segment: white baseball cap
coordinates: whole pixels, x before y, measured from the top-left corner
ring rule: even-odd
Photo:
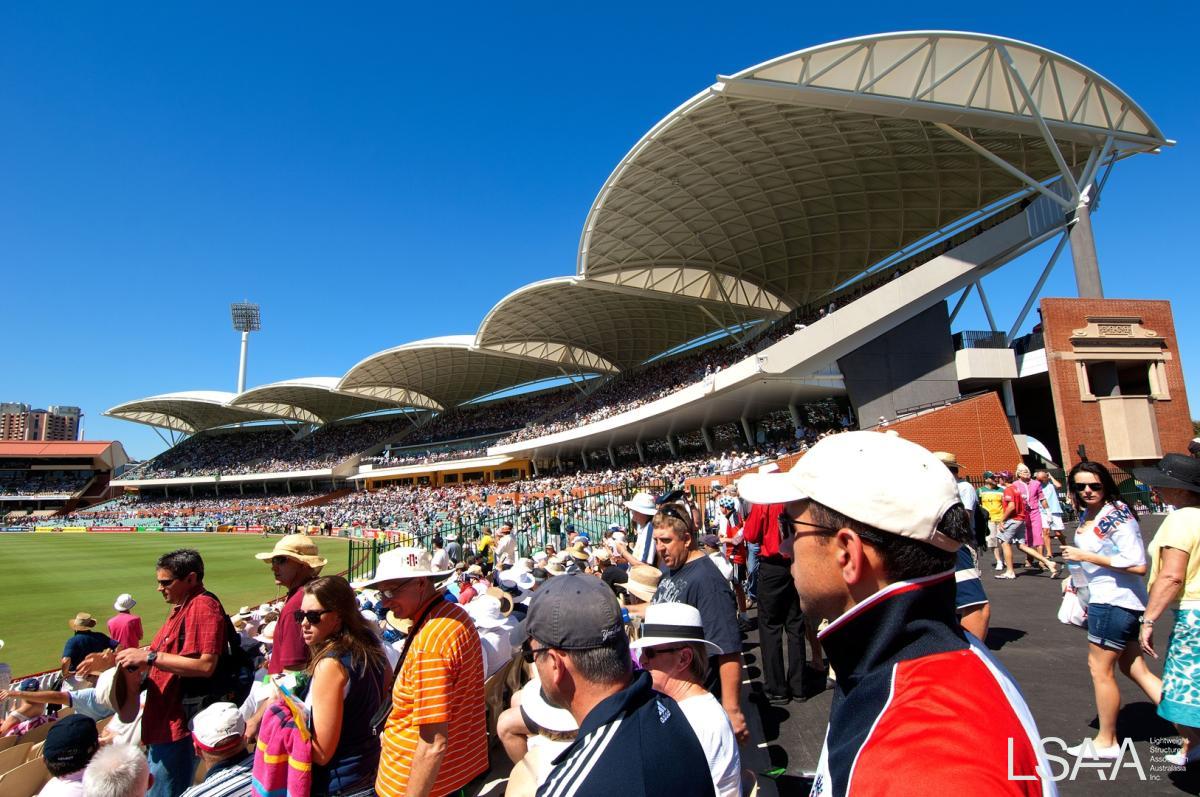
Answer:
[[[237,706],[228,702],[217,702],[199,712],[191,722],[191,729],[194,741],[202,749],[210,752],[224,750],[242,743],[242,736],[245,731],[245,720]]]
[[[753,504],[779,504],[806,499],[811,499],[839,513],[876,529],[924,542],[946,551],[956,551],[961,544],[936,529],[946,511],[960,501],[954,477],[938,458],[920,445],[896,436],[867,431],[857,431],[828,436],[815,445],[786,473],[752,474],[742,477],[738,483],[741,497]]]

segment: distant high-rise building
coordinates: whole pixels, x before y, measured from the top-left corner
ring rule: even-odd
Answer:
[[[0,403],[0,440],[53,441],[73,441],[78,439],[82,409],[74,406],[52,405],[47,409],[32,409],[30,405],[19,403]]]

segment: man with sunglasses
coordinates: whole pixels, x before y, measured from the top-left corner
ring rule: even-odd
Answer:
[[[564,575],[549,580],[535,595],[525,619],[513,634],[513,645],[521,649],[524,661],[535,666],[544,696],[554,706],[568,710],[580,727],[575,741],[553,761],[553,768],[538,790],[539,797],[606,797],[615,793],[638,797],[653,795],[716,795],[706,755],[681,706],[672,698],[654,691],[652,678],[646,671],[634,672],[620,607],[613,593],[600,580],[586,575]]]
[[[271,551],[256,554],[254,558],[269,563],[275,584],[287,590],[286,598],[275,627],[267,669],[268,675],[277,675],[286,671],[301,672],[307,667],[309,659],[308,647],[303,640],[300,624],[294,615],[300,610],[303,597],[303,587],[317,577],[327,560],[320,556],[317,546],[311,538],[302,534],[291,534],[279,539]],[[263,701],[246,725],[245,736],[247,742],[254,742],[269,701]]]
[[[201,706],[198,698],[186,698],[185,681],[195,684],[214,675],[225,642],[226,616],[220,601],[204,587],[204,564],[199,552],[189,549],[180,549],[164,555],[156,562],[158,590],[172,607],[166,620],[148,648],[121,649],[116,656],[116,665],[145,675],[144,687],[146,694],[141,723],[141,733],[153,779],[150,797],[178,797],[191,783],[195,765],[189,720]]]
[[[664,497],[652,522],[657,557],[663,569],[663,574],[651,603],[683,603],[696,607],[701,615],[706,639],[723,652],[711,657],[707,686],[719,696],[739,741],[744,742],[750,736],[741,707],[742,659],[741,633],[738,626],[736,598],[731,585],[714,563],[700,548],[698,511],[678,492]]]
[[[972,539],[971,519],[962,504],[954,479],[939,458],[915,443],[879,432],[849,432],[825,438],[807,452],[789,473],[745,476],[740,483],[742,496],[751,503],[782,504],[789,533],[783,544],[792,557],[792,574],[805,616],[831,622],[818,636],[838,678],[829,723],[812,790],[813,796],[957,791],[993,795],[1055,795],[1037,728],[1016,685],[978,640],[965,637],[955,616],[955,563],[958,547]]]

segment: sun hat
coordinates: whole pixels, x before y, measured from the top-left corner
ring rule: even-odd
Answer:
[[[514,604],[512,596],[503,590],[497,587],[491,587],[484,592],[482,597],[486,596],[498,601],[501,613],[505,618],[512,612]]]
[[[397,616],[394,612],[389,610],[386,615],[385,620],[386,624],[406,635],[411,629],[413,625],[413,620]]]
[[[42,758],[48,763],[68,772],[77,771],[85,767],[99,746],[99,736],[95,720],[82,714],[76,713],[58,720],[51,725],[42,747]]]
[[[124,677],[119,677],[120,671],[118,667],[111,667],[98,675],[94,690],[95,698],[100,704],[114,710],[118,709],[124,701],[127,690],[127,685]]]
[[[543,563],[548,560],[548,556],[544,550],[533,551],[532,558],[535,563]]]
[[[1193,456],[1200,457],[1200,437],[1195,437],[1188,443],[1187,449]]]
[[[623,506],[631,511],[652,517],[657,511],[657,507],[653,496],[647,492],[637,492],[630,500],[623,502]]]
[[[309,536],[301,534],[291,534],[280,538],[276,543],[272,551],[268,552],[255,554],[256,559],[268,561],[277,556],[284,556],[298,561],[315,569],[323,567],[327,564],[327,560],[319,555],[318,547]]]
[[[400,547],[379,555],[378,565],[373,576],[361,583],[363,587],[372,587],[390,581],[413,578],[426,578],[441,579],[453,573],[453,568],[433,570],[431,553],[424,548],[410,547]],[[467,572],[471,572],[470,567]]]
[[[76,631],[81,631],[93,628],[98,624],[95,618],[89,613],[79,611],[73,619],[69,621],[69,627]]]
[[[578,543],[567,550],[567,553],[573,558],[584,563],[590,558],[590,554],[586,547]]]
[[[691,605],[680,603],[656,603],[647,607],[641,629],[641,638],[630,643],[631,650],[639,650],[677,643],[698,643],[704,645],[712,655],[723,655],[723,649],[705,639],[703,625],[699,610]]]
[[[548,561],[545,567],[546,572],[551,576],[561,576],[565,574],[565,569],[561,561],[557,559],[553,559]]]
[[[117,598],[113,605],[114,609],[119,612],[129,611],[131,609],[136,605],[137,601],[128,593],[122,593]]]
[[[946,511],[960,501],[956,481],[940,459],[921,446],[905,439],[868,431],[856,431],[829,436],[816,444],[787,473],[746,475],[739,481],[742,498],[754,504],[783,504],[804,499],[811,499],[839,513],[876,529],[930,544],[942,550],[956,551],[961,544],[936,529]]]
[[[602,580],[586,575],[567,575],[550,580],[536,592],[530,604],[525,618],[509,637],[514,647],[520,647],[531,637],[546,646],[561,650],[586,650],[605,646],[625,633],[620,607],[613,592]]]
[[[1138,480],[1151,487],[1179,489],[1200,493],[1200,459],[1182,454],[1168,453],[1152,467],[1141,467],[1132,469],[1132,475]]]
[[[507,616],[503,609],[502,602],[492,595],[486,594],[478,596],[463,607],[465,609],[477,628],[489,629],[502,627],[506,624]],[[512,603],[510,598],[507,602],[510,612]]]
[[[225,752],[241,744],[246,727],[245,719],[237,706],[230,702],[217,702],[206,707],[195,716],[190,724],[193,740],[202,751],[213,753]]]
[[[520,709],[522,714],[537,727],[555,733],[568,733],[578,730],[578,724],[568,710],[551,705],[545,694],[539,678],[532,678],[520,689]]]
[[[476,577],[483,577],[483,572],[481,566],[477,564],[473,564],[468,567],[465,572],[467,576]]]
[[[600,562],[611,562],[611,553],[608,548],[601,547],[596,549],[593,554],[595,559]]]
[[[663,573],[656,567],[639,563],[631,566],[628,572],[628,581],[618,586],[639,599],[649,602],[653,598]]]
[[[270,621],[263,629],[260,634],[252,638],[259,642],[266,644],[273,644],[273,637],[276,627],[276,621]]]
[[[948,468],[957,470],[960,466],[954,454],[944,451],[937,451],[932,454],[938,459]]]

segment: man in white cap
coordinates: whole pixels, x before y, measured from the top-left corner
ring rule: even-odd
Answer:
[[[196,751],[207,767],[204,779],[186,791],[182,797],[243,797],[251,794],[253,758],[243,743],[245,724],[241,713],[233,703],[220,702],[213,704],[199,712],[191,723],[192,737]]]
[[[461,606],[447,601],[438,584],[454,571],[433,569],[429,552],[421,548],[400,547],[381,555],[375,574],[362,586],[378,590],[383,604],[397,617],[413,622],[394,683],[391,704],[381,739],[381,754],[375,789],[379,797],[421,797],[447,795],[460,789],[489,768],[484,687],[484,667],[481,643],[470,616]]]
[[[139,647],[143,635],[143,631],[140,617],[130,612],[137,602],[129,593],[122,593],[114,603],[114,609],[119,613],[107,621],[108,634],[117,644],[118,649]]]
[[[646,492],[638,492],[630,500],[623,502],[623,506],[630,511],[633,528],[636,538],[631,554],[636,560],[646,564],[654,565],[658,562],[653,536],[652,520],[657,510],[654,497]]]
[[[812,792],[819,796],[890,792],[898,782],[911,791],[939,790],[1002,795],[1056,795],[1036,726],[1016,684],[978,641],[966,638],[956,620],[954,564],[959,546],[971,539],[970,519],[959,498],[954,478],[936,456],[909,440],[875,432],[852,432],[826,437],[806,453],[789,473],[744,476],[740,482],[742,497],[754,503],[786,505],[779,521],[792,559],[792,573],[805,615],[831,621],[819,637],[838,678],[829,725]]]
[[[680,707],[704,749],[718,797],[741,797],[741,770],[739,749],[729,718],[721,704],[704,686],[710,656],[721,654],[720,648],[705,640],[699,610],[687,604],[675,603],[658,603],[647,608],[639,639],[630,643],[630,647],[639,658],[642,668],[650,673],[655,690],[674,699]]]
[[[516,562],[517,548],[516,539],[513,533],[513,525],[506,521],[500,525],[499,534],[495,544],[495,559],[497,570],[512,566]]]
[[[302,534],[291,534],[278,539],[272,551],[255,554],[255,558],[269,563],[276,584],[287,590],[286,599],[275,625],[267,667],[268,675],[302,671],[308,666],[309,650],[303,639],[299,623],[294,616],[300,611],[303,598],[303,587],[317,577],[327,560],[320,556],[317,546],[311,538]],[[247,742],[255,739],[268,701],[264,701],[247,723],[246,732]]]

